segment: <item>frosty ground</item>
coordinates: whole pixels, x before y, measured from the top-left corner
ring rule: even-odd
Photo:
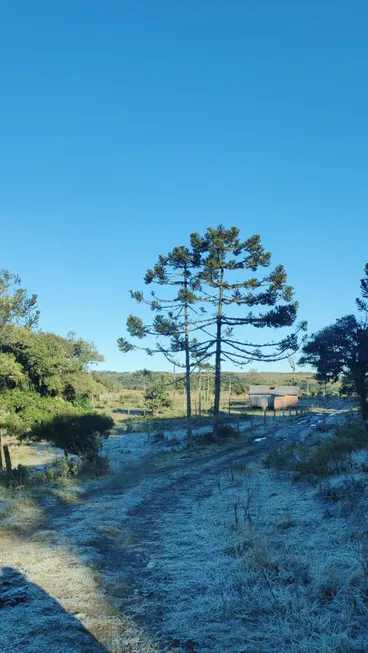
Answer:
[[[219,653],[294,653],[365,652],[368,647],[367,603],[362,599],[367,578],[364,555],[355,534],[361,527],[362,515],[333,513],[316,497],[317,489],[266,469],[261,462],[266,452],[285,442],[311,437],[322,421],[327,433],[348,416],[341,406],[324,413],[287,418],[264,425],[261,419],[242,425],[240,435],[215,445],[199,442],[192,451],[181,448],[182,431],[169,433],[160,443],[151,441],[144,432],[116,432],[104,447],[112,466],[108,478],[40,488],[15,499],[5,493],[1,498],[1,519],[0,648],[4,653],[52,651],[56,653],[100,651],[136,653],[166,652]]]

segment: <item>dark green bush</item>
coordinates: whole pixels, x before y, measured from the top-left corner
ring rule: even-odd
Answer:
[[[0,485],[4,486],[8,488],[15,488],[20,487],[26,485],[29,477],[29,473],[27,468],[19,464],[18,467],[13,469],[9,472],[4,470],[0,472]]]
[[[218,431],[218,435],[220,438],[224,438],[233,437],[238,435],[237,431],[231,426],[229,425],[223,425],[219,427]]]
[[[297,449],[296,445],[289,445],[289,446],[269,452],[265,457],[263,461],[264,465],[268,468],[274,468],[280,471],[293,471],[295,468],[296,460],[298,456]]]
[[[61,415],[43,422],[33,427],[31,431],[25,434],[22,439],[39,442],[44,440],[50,442],[54,446],[61,449],[67,454],[73,454],[79,456],[83,461],[93,462],[98,455],[103,444],[103,440],[108,438],[114,423],[113,419],[107,416],[94,413],[86,413],[88,414],[70,415]]]

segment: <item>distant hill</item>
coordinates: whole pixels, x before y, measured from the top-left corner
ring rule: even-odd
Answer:
[[[316,394],[324,391],[324,386],[319,385],[311,372],[300,372],[293,374],[289,372],[266,372],[254,370],[250,370],[246,372],[222,372],[222,389],[237,394],[247,391],[249,385],[299,385],[303,394]],[[158,371],[150,372],[147,377],[138,372],[124,372],[102,371],[94,373],[108,390],[116,392],[123,389],[143,391],[145,387],[162,376],[166,378],[168,384],[174,388],[173,382],[177,378],[176,391],[184,391],[183,374]],[[338,394],[339,384],[329,384],[327,386],[327,393]],[[202,373],[202,384],[204,378],[208,383],[213,383],[213,374]],[[194,374],[192,378],[192,386],[195,391],[199,379],[198,374]]]

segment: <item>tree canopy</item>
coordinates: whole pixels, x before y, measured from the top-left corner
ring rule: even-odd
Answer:
[[[365,268],[365,276],[361,281],[361,297],[356,300],[361,316],[347,315],[339,319],[333,324],[312,335],[303,348],[303,355],[298,363],[304,365],[309,364],[317,370],[316,379],[324,382],[331,381],[335,382],[341,377],[343,381],[343,388],[354,390],[359,399],[363,417],[368,419],[368,307],[366,301],[368,297],[368,264]]]
[[[24,289],[19,288],[20,279],[4,270],[0,275],[0,429],[24,439],[36,439],[42,436],[58,447],[65,436],[63,450],[76,453],[76,447],[82,455],[86,447],[92,452],[92,442],[106,434],[107,430],[102,428],[101,416],[97,415],[93,428],[93,413],[89,412],[89,418],[81,418],[90,408],[90,400],[105,390],[103,385],[89,371],[90,364],[103,359],[93,343],[86,342],[71,332],[65,338],[52,333],[35,330],[39,319],[39,313],[36,307],[37,295],[29,297]],[[77,445],[70,445],[72,435]],[[76,431],[80,434],[77,440]]]

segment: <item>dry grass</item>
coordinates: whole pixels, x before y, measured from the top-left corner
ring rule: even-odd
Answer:
[[[143,431],[112,436],[105,449],[112,459],[111,478],[57,486],[18,499],[4,491],[0,498],[3,507],[2,564],[20,570],[27,580],[43,590],[45,595],[35,597],[34,610],[28,605],[12,608],[15,624],[6,625],[4,653],[13,653],[26,632],[32,633],[32,647],[19,650],[64,653],[82,650],[92,651],[74,622],[81,623],[111,653],[152,653],[158,651],[209,653],[362,653],[366,651],[368,606],[368,504],[365,492],[357,493],[353,508],[344,509],[343,502],[329,502],[311,485],[292,482],[288,475],[263,468],[255,453],[250,460],[249,434],[235,443],[181,453],[169,453],[166,444],[154,444]],[[318,416],[311,416],[308,421],[292,419],[275,426],[277,437],[304,438],[318,422]],[[251,438],[271,437],[273,425],[253,424]],[[62,643],[55,635],[55,629],[69,628],[71,639]],[[362,471],[367,462],[364,452],[353,454]],[[47,610],[51,610],[54,629],[48,628]],[[48,602],[51,596],[67,615]],[[22,533],[18,529],[21,522],[29,525]],[[346,477],[336,479],[342,486]],[[157,457],[157,446],[164,453]],[[255,452],[262,443],[252,445]]]

